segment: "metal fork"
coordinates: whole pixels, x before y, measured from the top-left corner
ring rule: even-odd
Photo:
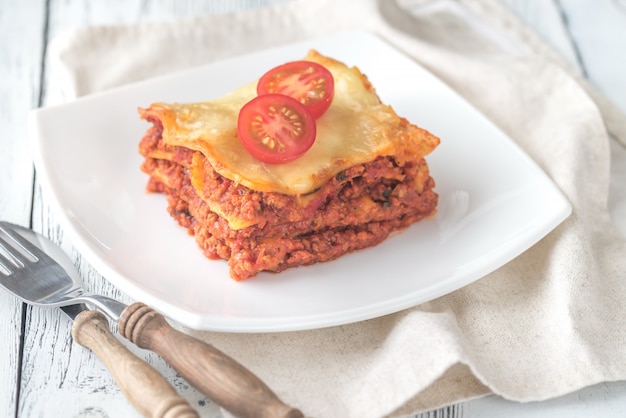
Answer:
[[[76,342],[94,351],[109,370],[123,393],[129,401],[144,417],[185,418],[199,417],[186,400],[181,397],[165,378],[147,363],[132,353],[110,333],[108,321],[101,313],[87,309],[85,302],[98,306],[113,318],[118,318],[126,306],[113,299],[85,292],[82,287],[80,278],[74,268],[66,270],[61,264],[71,264],[59,247],[32,231],[0,221],[0,285],[23,301],[37,306],[60,307],[74,322],[72,326],[72,336]],[[40,249],[45,248],[51,253],[56,253],[59,263]]]
[[[0,272],[4,274],[5,278],[0,278],[0,284],[23,301],[33,305],[45,307],[62,307],[82,303],[88,303],[98,308],[114,321],[118,321],[122,313],[127,306],[114,299],[85,291],[81,279],[70,260],[56,244],[31,230],[4,222],[0,222]]]
[[[160,314],[143,304],[137,302],[127,306],[115,300],[83,291],[81,279],[71,261],[59,247],[43,236],[31,230],[5,222],[0,223],[0,285],[24,301],[38,306],[59,307],[75,320],[72,329],[74,340],[96,352],[112,373],[116,366],[112,359],[108,365],[99,352],[104,344],[98,340],[100,331],[110,335],[106,318],[97,311],[86,310],[84,303],[93,304],[104,311],[113,319],[119,319],[118,328],[120,334],[138,346],[155,352],[165,359],[174,369],[192,385],[228,411],[239,417],[283,417],[295,418],[304,416],[300,411],[285,404],[262,381],[246,368],[222,352],[208,344],[172,328]],[[121,388],[123,382],[116,379]],[[119,344],[112,334],[111,339]]]

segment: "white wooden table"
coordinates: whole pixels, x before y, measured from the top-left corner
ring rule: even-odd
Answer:
[[[44,64],[47,41],[68,26],[107,23],[127,23],[187,16],[202,12],[235,10],[243,6],[261,7],[270,0],[218,0],[202,2],[191,0],[154,0],[150,2],[131,0],[88,1],[84,0],[0,0],[0,219],[45,230],[57,237],[80,265],[86,282],[94,290],[115,296],[120,296],[81,261],[79,256],[63,238],[46,202],[42,198],[27,145],[26,115],[29,110],[47,104],[46,87],[48,73]],[[59,311],[30,308],[4,292],[0,294],[0,417],[134,417],[138,415],[121,394],[106,370],[92,353],[73,343],[69,334],[70,323]],[[612,0],[501,0],[565,57],[575,65],[602,91],[626,112],[626,1]],[[515,404],[494,396],[452,406],[425,414],[419,417],[544,417],[621,417],[626,416],[626,382],[599,384],[561,398],[533,404]],[[222,417],[219,408],[186,384],[157,356],[129,345],[130,349],[153,365],[206,417]]]

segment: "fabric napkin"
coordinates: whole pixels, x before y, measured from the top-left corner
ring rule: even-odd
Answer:
[[[573,205],[573,214],[544,239],[510,263],[469,286],[420,306],[376,319],[319,330],[263,334],[230,334],[186,330],[227,352],[259,375],[284,401],[301,409],[305,414],[320,417],[398,417],[493,393],[522,402],[549,399],[598,382],[626,379],[626,241],[613,224],[608,210],[612,137],[626,146],[626,117],[495,0],[347,0],[292,0],[267,8],[232,13],[210,14],[181,20],[125,26],[101,26],[70,29],[55,39],[49,49],[50,85],[58,102],[142,79],[216,61],[234,55],[347,30],[369,30],[394,45],[449,84],[515,140],[555,182]],[[613,204],[619,206],[624,200],[624,189],[614,185]]]

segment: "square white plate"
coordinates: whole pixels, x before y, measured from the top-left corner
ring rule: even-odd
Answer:
[[[161,77],[82,98],[67,104],[32,111],[29,123],[36,166],[44,187],[74,244],[94,267],[123,292],[150,305],[175,321],[196,329],[236,332],[265,332],[309,329],[349,323],[392,313],[449,293],[486,275],[521,254],[564,220],[572,212],[569,203],[544,173],[510,139],[450,88],[415,62],[370,33],[352,32],[246,55],[166,77]],[[432,219],[422,221],[373,248],[347,255],[331,262],[293,269],[278,274],[264,273],[241,283],[230,279],[226,262],[205,259],[195,242],[167,213],[164,196],[145,192],[147,176],[138,170],[142,160],[137,151],[138,142],[150,125],[138,117],[137,107],[145,107],[154,102],[189,102],[213,99],[259,77],[267,68],[303,57],[310,48],[360,68],[370,79],[384,102],[393,106],[398,114],[441,137],[441,145],[427,157],[440,199],[438,214]]]

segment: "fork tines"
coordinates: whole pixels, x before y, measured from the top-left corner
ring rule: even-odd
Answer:
[[[24,268],[25,263],[29,262],[33,263],[39,261],[30,249],[33,245],[22,237],[13,228],[20,228],[6,222],[0,222],[0,273],[8,276],[12,274],[15,270]]]

